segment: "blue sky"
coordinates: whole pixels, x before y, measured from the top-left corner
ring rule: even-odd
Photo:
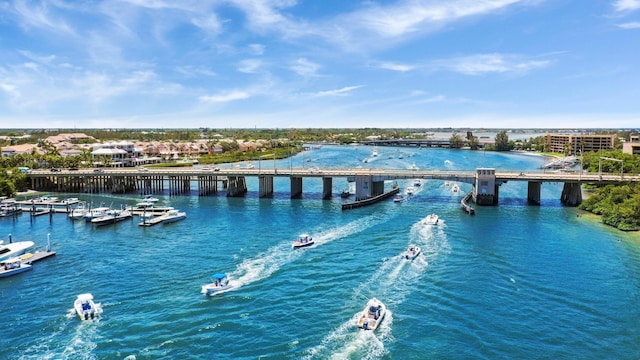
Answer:
[[[594,127],[640,128],[640,0],[435,0],[361,1],[331,0],[163,0],[65,1],[0,0],[0,128],[147,128],[219,128],[398,127],[577,128]]]

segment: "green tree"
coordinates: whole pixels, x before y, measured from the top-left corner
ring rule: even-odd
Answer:
[[[461,148],[464,144],[464,140],[461,135],[455,132],[454,132],[450,138],[449,139],[450,144],[450,148],[454,148],[457,149]]]
[[[495,138],[495,150],[498,151],[506,151],[510,150],[510,148],[509,139],[506,130],[501,130],[503,131],[498,132]]]

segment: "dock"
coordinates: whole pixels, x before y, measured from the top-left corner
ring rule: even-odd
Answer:
[[[37,251],[34,253],[28,253],[21,256],[24,262],[28,264],[32,264],[39,261],[56,255],[56,251],[47,250],[49,251]]]
[[[143,221],[139,223],[140,226],[144,226],[149,227],[160,223],[164,221],[164,218],[161,214],[160,216],[156,216],[152,218],[143,218]]]

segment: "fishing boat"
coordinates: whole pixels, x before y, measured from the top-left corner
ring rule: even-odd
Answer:
[[[427,216],[424,222],[424,224],[429,225],[437,225],[439,218],[435,213],[434,213]]]
[[[364,309],[358,317],[356,324],[358,327],[364,330],[373,330],[377,329],[384,318],[386,311],[386,306],[379,300],[375,298],[371,298],[367,303]]]
[[[310,246],[314,244],[315,242],[309,234],[305,233],[299,235],[298,239],[294,240],[292,244],[293,249],[294,248],[300,248]]]
[[[239,286],[239,283],[229,280],[226,274],[221,273],[217,273],[212,276],[213,282],[202,286],[201,293],[206,295],[211,296],[217,295],[236,288]]]
[[[34,246],[34,241],[29,241],[11,242],[11,239],[9,244],[3,244],[4,242],[0,240],[0,261],[2,261],[11,258],[16,257],[25,253],[30,247]],[[12,235],[9,235],[10,240]]]
[[[407,249],[403,254],[402,257],[406,259],[407,260],[412,260],[416,258],[420,253],[421,251],[420,247],[419,247],[415,245],[410,245]]]
[[[114,223],[122,221],[132,217],[132,215],[130,211],[126,209],[121,210],[111,210],[107,212],[104,216],[97,217],[92,219],[90,223],[100,226],[110,224],[114,224]]]
[[[6,277],[18,274],[32,269],[31,265],[24,262],[22,260],[20,257],[13,257],[4,261],[0,267],[0,277]]]
[[[100,304],[96,304],[93,300],[93,296],[89,292],[84,294],[80,294],[74,302],[74,308],[81,320],[85,320],[94,319],[102,313],[102,309]]]

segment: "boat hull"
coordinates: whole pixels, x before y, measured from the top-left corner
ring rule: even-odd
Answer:
[[[379,327],[383,320],[386,314],[386,306],[380,301],[374,298],[368,301],[366,308],[360,313],[356,324],[359,328],[365,330],[375,330]]]
[[[14,268],[7,270],[6,271],[4,267],[0,268],[0,278],[5,277],[16,275],[20,273],[25,272],[32,269],[32,266],[28,264],[21,264],[20,267]]]
[[[413,260],[419,256],[421,252],[421,251],[420,247],[414,246],[406,250],[404,254],[403,253],[403,258],[407,260]]]

